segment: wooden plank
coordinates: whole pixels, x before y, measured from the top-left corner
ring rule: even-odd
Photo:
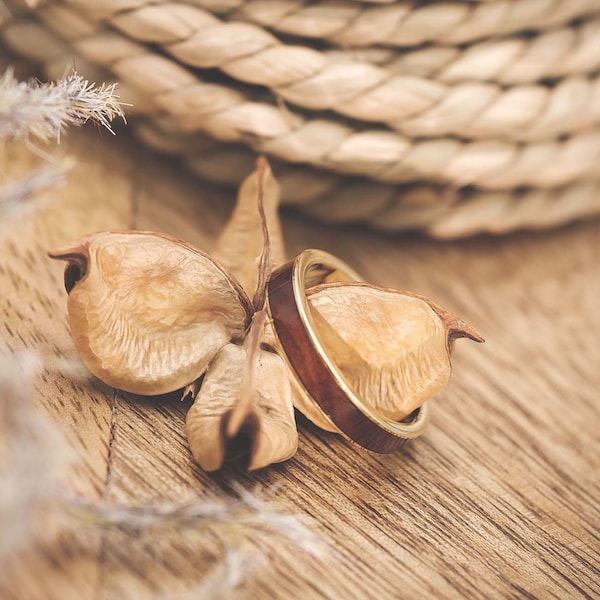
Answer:
[[[427,433],[395,456],[369,455],[335,436],[321,432],[300,418],[300,449],[291,461],[248,475],[235,463],[208,477],[193,463],[183,430],[187,405],[173,399],[138,399],[114,392],[91,379],[77,383],[47,374],[47,384],[37,386],[38,402],[62,425],[76,456],[75,468],[65,476],[65,485],[90,498],[133,504],[200,497],[215,489],[229,491],[236,482],[247,488],[276,486],[275,499],[286,509],[310,516],[313,528],[329,543],[329,554],[320,562],[280,540],[255,542],[268,559],[244,582],[243,595],[250,598],[465,598],[513,597],[580,598],[600,596],[598,524],[600,516],[598,375],[600,322],[600,230],[596,222],[549,233],[442,243],[416,237],[388,238],[357,228],[334,230],[289,213],[283,221],[290,254],[310,246],[337,253],[371,281],[425,294],[471,321],[488,338],[484,347],[458,341],[451,385],[434,401],[432,423]],[[91,130],[69,137],[69,149],[85,159],[51,205],[37,216],[1,237],[3,344],[13,350],[26,345],[68,356],[74,351],[66,333],[65,304],[59,265],[46,262],[45,250],[95,229],[129,226],[179,235],[207,250],[224,222],[232,194],[208,188],[170,162],[140,150],[124,131],[116,139]],[[82,569],[67,542],[43,547],[21,560],[12,577],[0,584],[1,598],[132,598],[175,597],[189,589],[212,567],[215,549],[211,541],[164,533],[141,541],[122,535],[104,535]]]

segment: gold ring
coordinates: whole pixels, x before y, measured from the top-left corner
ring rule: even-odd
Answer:
[[[392,453],[409,440],[422,434],[428,422],[428,408],[425,404],[412,414],[408,422],[397,422],[384,417],[376,412],[357,396],[336,366],[329,358],[319,340],[306,295],[306,289],[322,283],[341,281],[362,281],[361,277],[340,259],[324,251],[309,249],[299,254],[296,258],[275,270],[271,276],[268,286],[268,303],[276,334],[287,361],[298,380],[325,417],[340,430],[345,437],[366,449],[380,453]]]

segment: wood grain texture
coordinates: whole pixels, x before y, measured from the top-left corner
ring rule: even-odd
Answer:
[[[334,230],[286,213],[283,225],[290,256],[309,246],[337,254],[371,282],[421,293],[469,320],[487,337],[485,346],[457,342],[451,385],[431,403],[432,422],[425,435],[391,456],[369,454],[300,420],[300,450],[292,460],[249,475],[236,463],[209,477],[194,464],[187,446],[184,423],[187,405],[176,400],[131,398],[108,388],[91,377],[80,382],[50,371],[36,384],[36,401],[61,426],[75,459],[61,484],[88,499],[137,504],[148,501],[192,499],[239,483],[245,488],[277,486],[274,498],[287,510],[310,516],[312,527],[329,543],[329,553],[321,562],[280,541],[259,544],[269,560],[245,580],[240,595],[249,598],[600,598],[600,447],[599,375],[600,351],[600,226],[595,222],[548,233],[441,243],[415,237],[387,238],[359,228]],[[70,133],[65,146],[80,159],[65,187],[52,193],[42,210],[0,231],[0,343],[3,349],[35,348],[49,355],[74,356],[68,331],[61,265],[46,259],[45,251],[97,229],[132,227],[166,232],[209,250],[234,200],[190,177],[175,164],[144,152],[124,130],[115,138],[92,129]],[[176,534],[148,540],[112,536],[96,537],[85,552],[61,533],[15,560],[13,572],[0,583],[0,599],[176,598],[207,572],[215,558],[213,547],[193,548]],[[30,154],[22,151],[12,161],[27,169]]]

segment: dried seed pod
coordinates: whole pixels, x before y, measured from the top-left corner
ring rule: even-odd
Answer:
[[[298,445],[293,409],[294,405],[318,425],[333,432],[335,426],[317,409],[280,355],[268,349],[279,347],[265,309],[268,284],[273,265],[286,260],[278,215],[279,189],[264,158],[257,161],[257,171],[244,182],[234,211],[214,249],[221,263],[185,242],[164,235],[145,232],[100,233],[85,238],[73,246],[49,254],[54,258],[66,260],[65,278],[71,327],[75,344],[90,370],[109,385],[137,394],[156,395],[182,388],[196,399],[187,416],[187,432],[192,453],[204,470],[219,470],[227,456],[246,454],[250,470],[292,457]],[[450,373],[450,353],[455,338],[466,337],[482,341],[475,331],[428,300],[411,294],[361,283],[324,283],[307,291],[308,309],[323,349],[339,370],[335,386],[340,378],[377,413],[369,423],[382,428],[376,418],[402,420],[447,383]],[[302,287],[334,281],[316,269]],[[333,393],[331,402],[344,402]]]
[[[326,284],[311,288],[307,293],[308,302],[320,341],[326,351],[357,395],[381,415],[396,421],[402,420],[447,384],[451,373],[450,354],[455,338],[466,337],[481,342],[481,336],[468,325],[423,297],[401,291],[374,286],[366,283],[354,282]],[[317,425],[330,431],[337,430],[315,408],[312,400],[302,390],[295,395],[296,407]]]
[[[287,460],[295,454],[298,442],[291,391],[286,364],[276,353],[261,349],[260,342],[266,314],[261,311],[256,314],[250,332],[241,345],[231,343],[223,346],[209,366],[196,399],[187,416],[187,432],[190,448],[197,462],[207,471],[219,470],[227,456],[233,458],[241,454],[248,456],[248,470],[259,469],[272,463]]]
[[[179,389],[198,378],[219,349],[233,338],[242,335],[248,324],[252,313],[250,302],[240,285],[210,257],[193,246],[169,236],[146,232],[104,232],[84,238],[72,246],[49,253],[51,257],[67,261],[65,284],[68,294],[68,308],[72,334],[76,347],[90,371],[109,385],[137,394],[156,395]]]

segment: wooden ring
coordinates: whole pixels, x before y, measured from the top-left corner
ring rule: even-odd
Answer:
[[[317,284],[338,281],[361,281],[360,276],[341,260],[330,254],[320,250],[308,249],[299,254],[296,258],[275,270],[271,276],[268,286],[268,303],[276,334],[287,361],[299,382],[316,404],[325,418],[337,428],[345,437],[366,449],[380,453],[391,453],[399,448],[410,439],[419,436],[425,429],[428,419],[428,408],[426,404],[412,414],[409,422],[396,422],[377,413],[355,394],[339,370],[327,355],[316,332],[305,290]]]

